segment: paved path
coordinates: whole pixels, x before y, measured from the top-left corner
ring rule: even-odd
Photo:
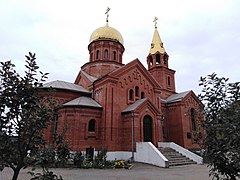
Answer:
[[[140,163],[136,163],[130,170],[122,169],[76,169],[78,168],[70,169],[64,169],[60,168],[56,169],[51,169],[56,173],[64,178],[64,180],[122,180],[126,179],[131,180],[176,180],[174,179],[181,180],[208,180],[212,179],[208,177],[208,169],[206,165],[197,165],[179,166],[167,168],[161,168],[154,166]],[[5,168],[0,174],[0,180],[11,180],[12,172],[10,168]],[[18,180],[30,180],[30,175],[27,174],[28,171],[32,169],[28,168],[21,171]]]

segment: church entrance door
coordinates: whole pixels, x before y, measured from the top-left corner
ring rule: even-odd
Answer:
[[[152,142],[152,117],[148,115],[146,115],[145,117],[144,115],[143,124],[143,128],[144,142]]]

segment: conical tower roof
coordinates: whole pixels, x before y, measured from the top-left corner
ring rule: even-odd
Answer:
[[[158,32],[156,24],[155,25],[155,29],[152,41],[151,46],[149,53],[151,54],[155,54],[157,52],[164,53],[166,52],[163,46],[163,43]]]

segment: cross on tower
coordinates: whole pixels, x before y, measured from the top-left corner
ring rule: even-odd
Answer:
[[[107,9],[105,13],[107,15],[106,20],[107,23],[108,21],[109,13],[110,9],[108,6]]]
[[[157,27],[157,22],[158,18],[156,17],[155,16],[153,23],[154,21],[154,25],[156,29]]]

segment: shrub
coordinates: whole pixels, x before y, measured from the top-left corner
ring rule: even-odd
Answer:
[[[77,152],[74,154],[74,158],[73,162],[74,160],[74,165],[78,166],[76,167],[81,167],[84,159],[84,157],[81,151]]]

